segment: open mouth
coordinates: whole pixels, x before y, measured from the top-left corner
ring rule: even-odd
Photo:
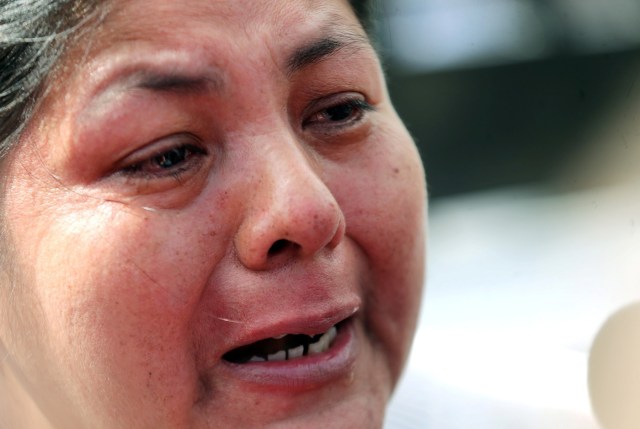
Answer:
[[[239,364],[254,362],[274,362],[292,360],[323,353],[329,350],[335,339],[341,324],[338,324],[333,326],[325,332],[317,335],[311,336],[303,334],[290,334],[281,336],[277,338],[270,338],[258,341],[254,343],[234,349],[223,355],[223,359],[229,362]]]

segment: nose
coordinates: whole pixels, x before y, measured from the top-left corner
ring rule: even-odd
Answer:
[[[330,251],[340,244],[345,234],[345,221],[344,216],[334,196],[320,176],[318,163],[309,157],[303,148],[295,141],[280,139],[279,143],[271,141],[268,149],[260,152],[259,167],[255,169],[244,215],[234,241],[236,251],[241,263],[248,268],[254,270],[270,269],[285,264],[295,258],[309,258],[323,251]]]

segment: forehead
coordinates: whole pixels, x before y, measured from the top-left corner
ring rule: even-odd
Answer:
[[[318,51],[336,52],[336,43],[341,48],[350,47],[357,51],[366,51],[370,57],[375,55],[366,35],[347,0],[229,0],[223,1],[205,0],[115,0],[104,4],[101,22],[94,31],[89,29],[68,52],[66,64],[72,65],[61,69],[80,79],[85,90],[100,91],[100,81],[107,81],[119,73],[126,74],[143,63],[170,64],[178,68],[205,69],[211,66],[224,70],[246,60],[266,66],[274,65],[285,73],[296,68],[297,63],[304,64],[322,55]],[[83,90],[76,85],[73,90],[82,98]]]
[[[335,12],[338,7],[342,12],[351,10],[348,0],[201,0],[111,0],[108,4],[111,17],[115,17],[126,20],[127,16],[143,14],[151,19],[155,16],[169,13],[168,18],[180,16],[187,16],[198,20],[209,21],[213,18],[222,22],[230,23],[239,18],[247,24],[254,24],[274,17],[284,28],[290,15],[300,20],[307,18],[313,19],[313,15],[318,14]],[[130,22],[139,27],[144,27],[146,22]]]
[[[98,49],[121,42],[130,42],[138,40],[160,39],[180,41],[182,37],[187,37],[189,43],[195,44],[212,36],[227,36],[228,42],[239,42],[243,39],[261,40],[269,44],[276,44],[280,47],[295,43],[298,39],[310,36],[314,32],[325,30],[329,27],[346,31],[363,32],[347,0],[199,0],[115,0],[106,4],[106,12],[101,29],[94,40]],[[193,38],[201,35],[204,39]]]

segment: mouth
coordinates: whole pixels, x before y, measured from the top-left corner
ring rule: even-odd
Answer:
[[[327,352],[333,345],[340,329],[345,322],[344,321],[332,326],[325,332],[311,336],[304,334],[284,334],[277,337],[268,338],[232,350],[223,355],[223,359],[230,363],[241,364],[260,362],[280,362],[300,359],[310,356],[318,355]]]
[[[350,377],[358,357],[360,330],[357,314],[359,306],[349,307],[345,306],[341,311],[336,311],[331,314],[321,314],[286,320],[256,329],[254,334],[248,337],[245,343],[241,343],[221,356],[222,365],[220,371],[252,388],[267,388],[271,393],[282,391],[288,393],[306,391],[333,383],[337,380]]]

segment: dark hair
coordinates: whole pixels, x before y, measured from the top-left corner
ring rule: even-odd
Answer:
[[[373,14],[374,16],[373,9],[374,0],[349,0],[349,2],[364,29],[365,29],[370,36],[373,30]]]
[[[5,156],[9,148],[28,120],[35,105],[44,81],[59,57],[69,36],[82,21],[97,2],[93,0],[0,0],[0,160]]]
[[[43,83],[52,70],[63,51],[68,40],[83,23],[95,10],[99,0],[0,0],[0,161],[4,158],[30,118],[36,104],[43,90]],[[351,5],[364,28],[369,31],[371,27],[370,0],[350,0]]]

